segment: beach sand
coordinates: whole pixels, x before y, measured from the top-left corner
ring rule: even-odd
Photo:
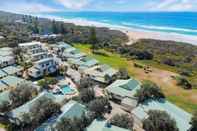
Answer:
[[[197,36],[187,35],[180,34],[167,32],[162,32],[150,31],[138,29],[121,26],[115,25],[111,25],[106,23],[102,23],[93,21],[89,21],[82,19],[67,19],[59,18],[51,16],[41,16],[39,17],[43,17],[51,19],[54,19],[59,21],[63,21],[66,23],[72,23],[76,25],[87,26],[104,27],[106,27],[115,30],[119,30],[127,34],[129,38],[129,42],[125,44],[129,45],[133,43],[139,39],[150,39],[163,40],[167,40],[181,42],[189,43],[197,46]]]

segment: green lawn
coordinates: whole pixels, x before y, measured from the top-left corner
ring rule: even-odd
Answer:
[[[125,58],[121,57],[119,54],[107,52],[105,51],[108,56],[99,55],[93,54],[90,47],[91,47],[90,45],[86,44],[75,44],[74,46],[80,50],[81,51],[88,54],[91,57],[96,59],[100,61],[100,63],[107,64],[117,69],[120,68],[126,68],[131,76],[138,78],[139,76],[135,74],[133,70],[137,69],[133,66],[133,61],[129,61]],[[180,97],[176,96],[172,96],[170,92],[172,90],[165,90],[164,94],[165,93],[168,100],[174,103],[178,106],[189,112],[195,112],[193,111],[197,110],[197,104],[191,103],[193,102],[188,101],[188,96],[186,96],[181,92],[181,88],[180,90],[175,90],[177,91],[175,92],[179,91],[178,92],[180,91],[180,94],[183,94]],[[136,61],[146,65],[153,65],[146,61]],[[192,90],[194,94],[196,91],[196,90]],[[157,63],[156,65],[155,63],[156,67],[158,67]],[[169,69],[173,71],[175,69]],[[100,50],[103,51],[105,50]],[[165,68],[167,68],[166,66]]]

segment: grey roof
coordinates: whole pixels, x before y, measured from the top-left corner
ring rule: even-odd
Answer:
[[[106,88],[107,91],[114,94],[118,95],[122,97],[126,97],[133,98],[137,90],[140,89],[141,86],[139,85],[141,85],[140,82],[134,79],[130,79],[126,80],[117,80]]]
[[[5,91],[1,93],[0,94],[0,105],[4,103],[2,102],[10,102],[9,95],[10,91]]]
[[[18,77],[12,76],[8,76],[1,79],[1,81],[5,84],[11,87],[15,87],[20,83],[26,80],[23,79]]]
[[[40,99],[45,98],[52,99],[50,100],[55,100],[55,98],[52,94],[45,92],[41,92],[43,93],[40,93],[37,97],[21,106],[11,111],[9,114],[10,115],[15,118],[21,119],[22,121],[22,118],[21,118],[24,113],[28,113],[29,111],[32,107],[34,103]]]
[[[8,88],[8,86],[1,81],[0,82],[0,90],[4,90]]]
[[[191,119],[192,115],[176,106],[176,105],[173,104],[168,101],[162,100],[164,101],[157,101],[149,100],[151,101],[146,101],[146,102],[142,104],[132,111],[133,115],[134,114],[142,120],[145,118],[143,117],[147,117],[147,114],[149,110],[157,110],[166,111],[174,120],[175,118],[175,120],[180,131],[184,131],[188,130],[191,126],[189,123]]]
[[[137,100],[136,99],[132,99],[127,97],[125,98],[121,101],[121,104],[123,104],[135,107],[136,105],[137,107]]]
[[[118,127],[113,125],[107,124],[107,121],[101,120],[97,120],[95,119],[87,129],[87,131],[132,131],[130,130]]]
[[[2,70],[8,74],[8,75],[12,75],[20,72],[21,70],[22,72],[22,67],[18,66],[8,66],[2,69]]]
[[[7,75],[4,71],[0,69],[0,78],[5,77]]]

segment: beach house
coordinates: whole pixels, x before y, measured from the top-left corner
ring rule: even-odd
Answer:
[[[91,124],[85,131],[131,131],[131,130],[118,127],[118,126],[111,125],[111,124],[104,120],[99,120],[95,119]]]
[[[29,112],[33,106],[35,102],[36,103],[38,100],[43,99],[49,99],[53,101],[55,100],[55,98],[52,94],[45,92],[41,92],[43,93],[40,93],[37,97],[32,100],[29,101],[23,105],[15,109],[8,113],[8,116],[17,120],[24,121],[23,116],[23,114],[28,113],[29,113]],[[15,121],[11,121],[14,122],[15,124]]]
[[[105,89],[107,93],[110,98],[115,99],[121,101],[125,98],[135,98],[134,96],[137,90],[140,89],[141,85],[139,81],[136,80],[131,78],[132,79],[122,80],[117,80],[110,85],[105,88],[107,89]]]
[[[46,74],[50,74],[55,73],[58,69],[58,64],[55,60],[55,58],[51,57],[47,58],[45,58],[35,62],[34,63],[33,68],[32,66],[29,70],[28,68],[28,73],[30,77],[34,78],[38,78],[41,77]]]
[[[108,65],[104,64],[102,65],[95,66],[91,68],[87,68],[86,71],[85,69],[83,73],[88,76],[92,79],[96,81],[97,82],[104,83],[104,84],[108,83],[108,80],[106,78],[107,75],[111,80],[118,72],[118,71]]]
[[[134,109],[137,104],[137,101],[135,95],[137,90],[141,88],[141,83],[138,81],[134,79],[131,78],[127,80],[117,80],[110,85],[105,88],[105,91],[109,98],[116,101],[116,102],[120,103],[123,107],[123,109],[128,110],[132,109],[133,107]]]
[[[6,47],[2,48],[0,48],[0,67],[4,67],[15,64],[16,61],[15,60],[12,48]]]
[[[142,126],[142,121],[147,118],[148,118],[148,111],[153,110],[157,110],[166,111],[171,117],[172,118],[176,121],[177,126],[179,129],[179,131],[187,131],[192,126],[189,123],[191,119],[192,115],[181,109],[175,105],[165,100],[157,101],[156,101],[151,100],[147,101],[142,104],[141,104],[130,112],[132,113],[135,123],[136,123],[140,126]]]
[[[74,58],[68,59],[68,63],[69,63],[74,66],[80,71],[83,72],[84,70],[95,66],[98,65],[99,62],[95,59],[91,58],[87,56],[79,59],[72,59]]]
[[[59,121],[60,123],[61,119],[66,118],[70,119],[77,118],[81,118],[83,114],[84,115],[85,115],[87,111],[84,105],[81,104],[75,101],[71,100],[69,102],[62,106],[61,111],[62,113],[58,115],[54,116],[53,116],[50,118],[35,130],[36,131],[52,131],[52,129],[57,129],[55,128],[58,123]]]

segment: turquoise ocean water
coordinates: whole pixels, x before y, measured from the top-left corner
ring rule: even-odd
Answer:
[[[152,31],[169,32],[188,35],[192,35],[197,36],[197,12],[147,12],[149,13],[141,12],[91,12],[58,12],[54,13],[42,14],[43,15],[48,15],[61,18],[68,19],[76,19],[92,21],[109,24],[127,27]]]

